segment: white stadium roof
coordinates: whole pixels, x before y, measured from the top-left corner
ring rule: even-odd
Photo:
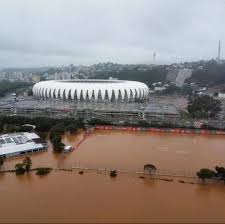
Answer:
[[[91,101],[107,101],[118,102],[116,101],[125,102],[130,102],[135,101],[142,100],[146,99],[149,93],[149,89],[147,85],[143,83],[135,81],[115,80],[107,80],[85,79],[79,80],[56,80],[46,81],[40,82],[34,85],[33,90],[33,94],[38,97],[59,99],[66,100]]]

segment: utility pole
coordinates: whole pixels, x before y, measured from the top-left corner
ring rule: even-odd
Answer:
[[[221,41],[219,40],[218,54],[217,60],[220,61],[221,47]]]
[[[153,63],[155,66],[156,60],[156,53],[154,51],[153,56]]]

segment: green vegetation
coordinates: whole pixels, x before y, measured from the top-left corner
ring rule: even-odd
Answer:
[[[26,172],[29,172],[32,166],[32,162],[30,158],[31,157],[26,157],[23,161],[24,169],[25,167]]]
[[[199,177],[202,181],[204,185],[206,180],[207,179],[211,179],[216,176],[216,173],[212,170],[205,168],[204,168],[199,171],[197,173],[198,179]]]
[[[225,168],[223,167],[216,166],[215,168],[215,172],[214,170],[209,170],[211,169],[204,168],[197,172],[197,176],[203,181],[203,184],[205,184],[206,179],[210,179],[219,180],[223,181],[225,185]]]
[[[198,69],[194,70],[194,71],[191,78],[189,82],[196,82],[198,85],[203,86],[201,85],[210,86],[217,85],[225,83],[225,64],[219,64],[214,60],[212,60],[205,64],[202,69]]]
[[[19,163],[15,165],[16,175],[23,175],[26,171],[25,167],[24,169],[24,164],[23,163]]]
[[[22,175],[26,172],[30,172],[32,164],[32,162],[30,158],[31,157],[26,157],[23,161],[22,163],[19,163],[15,165],[16,175]]]
[[[216,177],[220,180],[222,180],[225,184],[225,168],[224,167],[220,167],[216,166],[215,168],[216,172]]]
[[[73,125],[75,124],[70,124],[72,125],[68,125],[65,129],[66,132],[70,132],[70,134],[72,134],[76,133],[78,129],[77,130],[76,126]]]
[[[52,134],[51,139],[50,139],[53,146],[53,149],[55,153],[61,153],[63,151],[64,147],[64,145],[61,141],[61,136],[57,134],[53,135],[55,134]]]
[[[4,164],[4,160],[3,156],[0,156],[0,170]]]
[[[12,82],[5,80],[1,81],[0,82],[0,97],[2,97],[7,93],[13,91],[15,92],[15,90],[23,88],[26,88],[30,86],[31,84],[23,82]]]
[[[31,124],[36,126],[36,131],[39,132],[49,132],[51,128],[52,132],[55,132],[60,133],[64,133],[68,126],[72,126],[73,125],[75,129],[84,128],[84,123],[83,119],[65,118],[59,119],[43,117],[37,117],[33,118],[18,116],[0,116],[0,131],[11,132],[7,130],[7,127],[11,127],[11,131],[30,131],[28,130],[30,127],[23,126],[21,125],[27,124]]]
[[[180,95],[185,96],[192,95],[193,90],[191,86],[189,85],[185,85],[181,87],[177,87],[176,85],[170,85],[167,89],[162,92],[162,94],[169,95]]]
[[[154,165],[150,164],[146,164],[145,166],[144,164],[144,170],[145,174],[151,175],[155,173],[156,171],[156,167]]]
[[[103,79],[107,79],[110,77],[117,78],[123,80],[130,80],[143,82],[150,86],[151,85],[156,82],[163,82],[166,80],[166,76],[168,72],[168,71],[165,66],[155,66],[150,70],[144,71],[140,71],[138,67],[130,70],[126,69],[123,70],[118,72],[102,72],[97,74],[92,78]]]
[[[196,97],[189,97],[189,100],[187,108],[188,112],[195,118],[214,118],[221,110],[221,102],[218,100],[213,99],[213,97],[207,96],[198,96]]]
[[[41,176],[49,174],[52,169],[50,168],[37,168],[36,171],[37,169],[36,174]]]
[[[111,171],[110,172],[110,177],[114,177],[113,178],[117,176],[117,170],[113,170]]]

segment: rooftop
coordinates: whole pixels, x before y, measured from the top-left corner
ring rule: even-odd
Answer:
[[[18,153],[23,152],[30,150],[33,150],[43,148],[43,145],[40,143],[37,144],[35,141],[36,139],[40,139],[40,137],[36,134],[34,133],[23,132],[19,133],[12,133],[8,134],[0,135],[0,155],[5,155]]]

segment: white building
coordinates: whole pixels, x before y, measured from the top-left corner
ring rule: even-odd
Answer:
[[[22,133],[15,133],[0,135],[0,156],[2,156],[5,158],[13,156],[23,155],[25,154],[37,152],[42,151],[47,148],[47,147],[46,143],[42,141],[38,135],[34,133],[24,132]]]
[[[225,99],[225,93],[218,93],[218,97],[221,98]]]

